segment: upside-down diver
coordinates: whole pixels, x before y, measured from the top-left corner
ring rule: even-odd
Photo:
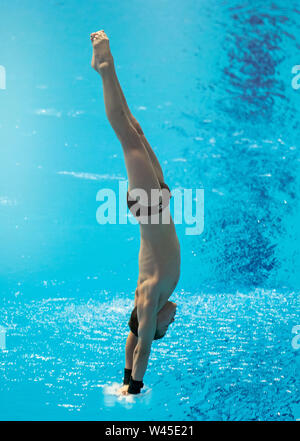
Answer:
[[[178,283],[180,272],[180,247],[174,224],[169,210],[170,190],[164,180],[162,169],[156,156],[148,142],[140,125],[130,111],[117,77],[108,37],[103,30],[90,34],[93,49],[92,66],[100,75],[102,79],[106,115],[122,146],[129,182],[127,201],[130,210],[139,222],[140,230],[139,272],[137,283],[134,306],[129,322],[130,331],[126,343],[124,378],[121,393],[126,394],[137,394],[141,391],[153,340],[160,339],[166,334],[168,327],[174,320],[176,309],[176,304],[168,300]],[[155,203],[147,204],[141,202],[146,200],[152,202],[154,193],[159,195]],[[147,199],[141,198],[144,193]]]

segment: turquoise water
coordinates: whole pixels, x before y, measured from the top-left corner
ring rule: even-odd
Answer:
[[[293,90],[291,68],[299,63],[300,9],[296,2],[263,2],[207,1],[200,2],[169,0],[97,2],[55,1],[48,2],[5,0],[1,2],[0,27],[0,64],[6,71],[6,90],[0,90],[0,289],[0,325],[6,329],[6,348],[0,349],[0,419],[191,420],[299,420],[299,351],[292,346],[292,328],[299,324],[299,142],[299,116],[300,90]],[[105,117],[100,80],[90,67],[90,31],[104,28],[109,35],[119,77],[131,108],[163,165],[165,176],[170,188],[205,188],[205,229],[201,236],[186,236],[184,225],[177,227],[182,249],[182,275],[173,297],[178,305],[177,319],[164,339],[154,344],[146,379],[147,393],[136,404],[117,400],[106,388],[121,380],[124,361],[124,347],[137,276],[138,228],[133,225],[100,225],[96,223],[97,191],[102,188],[117,189],[119,181],[127,179],[120,146]]]

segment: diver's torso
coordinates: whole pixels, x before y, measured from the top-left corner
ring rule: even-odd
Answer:
[[[141,227],[141,243],[139,257],[139,272],[138,287],[144,282],[148,280],[156,280],[157,292],[159,292],[159,309],[164,305],[174,290],[179,279],[180,271],[180,246],[172,219],[170,224],[162,225],[152,225],[147,228]]]

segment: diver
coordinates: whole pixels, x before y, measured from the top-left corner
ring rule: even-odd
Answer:
[[[173,322],[176,311],[176,303],[168,301],[178,282],[180,274],[180,247],[173,220],[170,214],[169,205],[171,194],[169,188],[165,183],[162,170],[157,158],[148,142],[140,125],[131,113],[123,93],[116,74],[114,62],[107,35],[101,30],[90,35],[93,48],[92,66],[100,75],[102,79],[105,109],[107,117],[114,131],[122,146],[129,183],[127,198],[128,207],[139,223],[140,232],[139,273],[135,295],[134,308],[131,314],[129,322],[130,331],[126,341],[124,379],[120,394],[139,394],[143,386],[143,380],[146,370],[153,340],[162,338],[166,333],[169,325]]]

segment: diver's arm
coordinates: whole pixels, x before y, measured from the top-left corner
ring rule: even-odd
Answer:
[[[157,316],[156,303],[155,304],[150,300],[145,300],[142,304],[138,304],[138,311],[139,323],[137,344],[136,344],[133,355],[133,359],[132,378],[136,381],[142,381],[147,368],[148,361],[151,349],[152,342],[156,331],[157,320]]]
[[[138,338],[130,331],[127,338],[126,342],[125,355],[125,366],[123,384],[119,391],[120,394],[126,394],[128,390],[130,377],[131,375],[132,368],[133,362],[133,357],[134,349],[135,349]]]
[[[133,363],[133,356],[134,352],[138,339],[134,334],[130,331],[127,338],[126,342],[125,353],[125,368],[128,369],[132,369]]]
[[[136,346],[138,338],[137,338],[130,330],[126,341],[125,354],[125,368],[128,369],[132,369],[133,361],[133,356],[134,350]],[[134,307],[138,306],[137,305],[138,297],[138,289],[135,290]]]

